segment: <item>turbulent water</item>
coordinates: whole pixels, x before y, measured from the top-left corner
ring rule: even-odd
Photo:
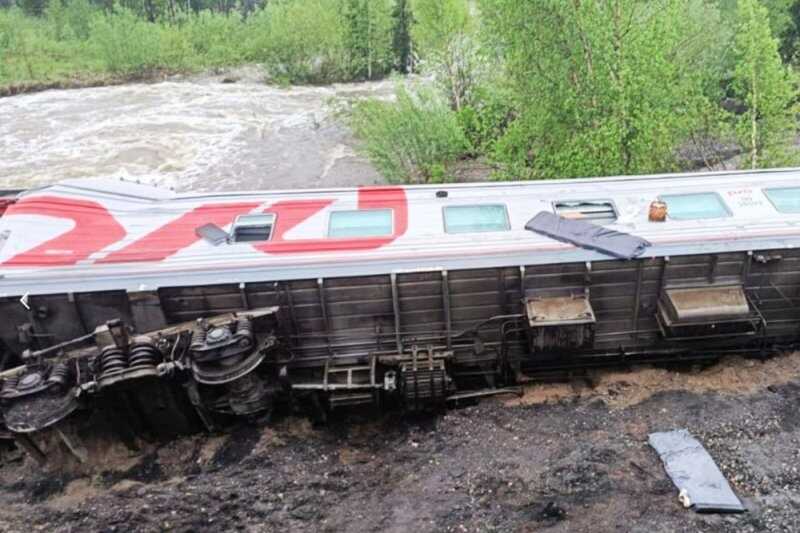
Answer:
[[[51,91],[0,99],[0,187],[15,188],[38,186],[69,178],[109,176],[132,179],[182,190],[204,191],[361,185],[381,182],[378,172],[354,152],[355,142],[345,127],[333,117],[332,104],[367,95],[387,97],[392,93],[392,81],[320,87],[280,88],[266,86],[255,77],[222,84],[222,76],[207,76],[174,81],[95,88]]]

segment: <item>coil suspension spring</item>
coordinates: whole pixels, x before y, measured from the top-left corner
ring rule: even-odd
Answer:
[[[116,372],[125,369],[127,366],[127,357],[122,349],[112,345],[103,349],[100,355],[100,375]]]
[[[238,317],[236,324],[236,331],[237,335],[244,336],[249,339],[253,339],[253,329],[252,320],[248,317]]]
[[[161,361],[161,354],[153,343],[148,339],[140,342],[136,342],[130,347],[129,358],[129,364],[130,368],[137,368],[145,366],[155,366]]]
[[[2,385],[2,389],[0,389],[0,395],[16,392],[16,388],[18,383],[20,379],[20,375],[16,375],[14,376],[10,376],[4,379]]]
[[[64,387],[69,383],[71,376],[71,369],[69,363],[61,361],[63,362],[56,363],[53,367],[48,378],[48,384],[53,384]]]
[[[201,346],[205,344],[207,337],[208,330],[207,325],[203,322],[198,320],[196,326],[193,330],[192,338],[191,343],[192,346],[197,345]]]

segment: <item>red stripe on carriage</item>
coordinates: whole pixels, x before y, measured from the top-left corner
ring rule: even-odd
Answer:
[[[25,252],[16,255],[2,264],[10,266],[62,266],[73,265],[79,261],[86,259],[93,253],[125,237],[126,231],[102,205],[92,201],[50,196],[39,196],[30,198],[24,198],[8,207],[4,217],[27,214],[67,219],[75,223],[73,228]]]
[[[299,253],[367,250],[379,248],[392,242],[408,230],[408,206],[405,191],[398,187],[363,187],[358,190],[358,209],[392,209],[394,216],[394,230],[392,235],[384,237],[350,238],[284,239],[284,234],[332,202],[326,200],[290,201],[278,202],[263,211],[277,214],[274,238],[266,243],[254,245],[254,248],[267,253]]]
[[[222,227],[231,224],[237,216],[248,213],[259,206],[263,202],[247,202],[243,203],[209,204],[200,206],[159,228],[140,239],[96,262],[111,263],[153,261],[161,261],[200,240],[195,230],[205,224],[212,223]]]

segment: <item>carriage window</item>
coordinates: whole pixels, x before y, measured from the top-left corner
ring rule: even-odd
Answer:
[[[505,205],[474,205],[472,206],[450,206],[444,208],[445,232],[452,234],[479,232],[487,232],[506,231],[510,229],[508,214]]]
[[[600,225],[614,223],[617,219],[617,214],[614,206],[611,201],[587,201],[580,200],[576,201],[560,201],[554,203],[555,212],[560,216],[566,218],[583,220]]]
[[[234,242],[247,242],[266,241],[270,239],[274,225],[275,219],[275,214],[255,214],[253,215],[240,215],[235,220],[231,234]]]
[[[331,238],[374,237],[392,236],[393,231],[393,211],[389,209],[368,209],[364,210],[338,211],[331,212],[328,235]]]
[[[722,218],[727,217],[731,214],[729,210],[717,193],[710,192],[708,193],[700,193],[661,195],[659,199],[667,204],[667,209],[668,217],[675,220],[690,220]]]
[[[800,187],[791,187],[787,188],[779,188],[765,189],[764,192],[777,211],[784,213],[800,213]]]

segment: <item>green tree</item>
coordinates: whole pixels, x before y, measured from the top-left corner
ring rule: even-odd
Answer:
[[[768,14],[770,27],[773,35],[780,40],[779,50],[784,61],[791,60],[796,51],[799,37],[798,28],[800,21],[800,0],[760,0],[760,4],[766,8]],[[726,22],[733,27],[737,26],[737,12],[738,0],[717,0]]]
[[[132,11],[126,8],[118,7],[114,12],[95,17],[92,21],[90,28],[92,46],[98,51],[106,68],[112,73],[128,73],[147,70],[158,65],[161,57],[160,37],[157,26],[146,21],[139,17]]]
[[[774,38],[770,28],[768,11],[756,0],[739,0],[737,10],[737,30],[735,40],[735,58],[736,62],[733,85],[734,93],[747,104],[747,111],[736,118],[736,131],[741,144],[745,147],[751,168],[786,164],[791,161],[793,153],[790,146],[797,132],[795,99],[797,95],[796,86],[788,69],[783,66],[778,50],[778,40]]]
[[[61,41],[67,39],[70,28],[67,11],[65,6],[62,0],[50,0],[45,8],[44,15],[50,25],[53,36],[57,41]]]
[[[533,3],[513,0],[482,0],[480,4],[492,50],[506,62],[514,96],[517,117],[495,146],[495,157],[513,176],[541,178],[640,173],[677,169],[676,152],[705,121],[704,114],[715,107],[708,102],[716,100],[725,40],[720,39],[718,10],[702,0],[659,0],[647,3],[636,0],[541,0]]]
[[[282,0],[270,2],[247,20],[249,59],[265,63],[269,79],[291,83],[323,83],[348,79],[347,55],[344,47],[341,10],[341,0]]]
[[[459,111],[466,104],[480,77],[479,73],[482,63],[474,33],[475,25],[468,0],[415,0],[413,4],[414,22],[411,32],[412,37],[424,62],[424,68],[433,74],[447,94],[454,109]]]
[[[350,73],[354,79],[372,79],[378,75],[383,75],[389,68],[391,60],[391,5],[388,0],[344,0],[342,11],[344,20],[343,29],[343,42],[350,66]]]
[[[27,14],[33,16],[41,16],[44,12],[47,5],[47,0],[17,0],[17,5]]]
[[[411,26],[413,23],[413,15],[411,11],[410,0],[395,0],[392,12],[392,49],[394,56],[394,68],[401,73],[406,74],[411,70],[412,54]]]

